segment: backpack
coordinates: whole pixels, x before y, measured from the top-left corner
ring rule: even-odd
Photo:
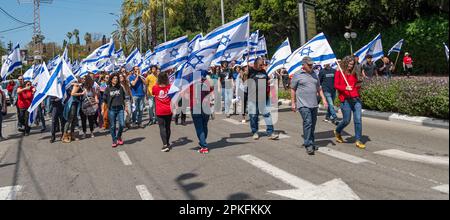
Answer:
[[[82,102],[81,109],[83,113],[87,116],[91,116],[96,114],[98,109],[98,105],[95,103],[95,99],[91,97],[85,96]]]

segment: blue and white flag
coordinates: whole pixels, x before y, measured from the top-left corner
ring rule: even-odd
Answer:
[[[176,67],[186,61],[188,57],[188,45],[189,41],[187,36],[183,36],[174,40],[166,42],[155,47],[156,59],[160,66],[161,71],[163,72]]]
[[[38,95],[44,90],[50,78],[50,75],[46,66],[45,63],[43,65],[39,65],[33,66],[34,77],[33,80],[33,86],[35,87],[37,96]],[[38,115],[38,110],[37,107],[34,111],[30,112],[28,119],[28,123],[30,126],[35,122]],[[45,100],[45,98],[37,104],[38,107],[41,102]]]
[[[126,58],[124,52],[122,48],[121,47],[118,51],[117,50],[113,56],[114,60],[116,66],[122,66],[126,64]]]
[[[55,70],[52,75],[50,75],[46,66],[47,65],[42,65],[41,69],[42,73],[39,78],[38,81],[35,94],[31,105],[28,110],[29,113],[34,114],[37,112],[35,111],[44,100],[49,96],[56,96],[54,97],[62,96],[62,92],[61,87],[62,84],[58,77],[59,77],[59,72],[61,72],[62,67],[62,63],[59,61],[60,65],[55,66]],[[30,118],[35,118],[34,116]]]
[[[267,49],[266,40],[264,36],[263,36],[259,38],[258,43],[256,49],[248,54],[249,58],[248,62],[251,64],[253,64],[257,58],[262,56],[266,56],[268,52]]]
[[[52,59],[48,62],[47,67],[48,71],[50,72],[54,71],[53,70],[55,66],[56,68],[57,62],[60,56],[58,55]]]
[[[404,40],[405,39],[402,39],[397,43],[389,50],[388,55],[388,56],[393,52],[400,53],[401,51]]]
[[[259,41],[259,30],[256,30],[258,31],[252,33],[249,38],[248,43],[248,49],[249,53],[251,53],[257,50]]]
[[[331,47],[324,34],[320,33],[304,45],[292,53],[286,60],[285,67],[289,74],[290,75],[294,74],[302,70],[302,61],[304,57],[309,56],[313,61],[317,65],[323,66],[327,64],[331,64],[337,62],[336,57]]]
[[[250,18],[249,14],[244,16],[222,26],[217,28],[208,34],[203,38],[199,42],[199,48],[207,48],[216,44],[219,43],[219,44],[214,60],[212,61],[212,65],[219,65],[221,61],[231,61],[239,59],[242,55],[244,51],[248,48],[249,30]]]
[[[289,39],[286,39],[279,47],[273,56],[271,61],[270,62],[267,73],[270,75],[272,75],[278,70],[284,67],[284,63],[285,64],[287,59],[292,53],[292,52],[290,44]]]
[[[140,51],[136,48],[128,57],[126,60],[126,62],[125,66],[127,70],[127,71],[131,71],[134,67],[141,67],[141,66],[143,63],[142,55],[141,55]]]
[[[448,46],[444,43],[444,47],[447,60],[448,62],[449,60],[449,50]]]
[[[144,73],[149,71],[151,66],[156,64],[153,63],[156,63],[154,57],[155,59],[155,53],[150,50],[148,51],[147,51],[145,55],[143,60],[143,64],[141,66],[141,72]]]
[[[188,61],[183,64],[177,71],[175,74],[175,80],[171,87],[169,91],[169,96],[173,97],[180,92],[185,90],[189,88],[194,82],[201,79],[201,76],[206,74],[214,58],[218,45],[219,44],[215,44],[206,48],[203,48],[190,54]]]
[[[23,75],[24,82],[25,81],[31,81],[33,80],[34,70],[34,65],[30,67]]]
[[[98,48],[86,58],[81,62],[84,63],[88,63],[86,64],[92,63],[96,63],[104,60],[109,59],[114,55],[115,49],[115,45],[113,39],[114,38],[111,38],[109,43],[102,46]]]
[[[198,47],[200,46],[199,43],[200,41],[203,37],[202,33],[201,33],[197,35],[188,43],[188,55],[189,55],[195,51],[197,51],[201,48]]]
[[[20,47],[18,43],[14,48],[13,50],[8,56],[2,66],[0,76],[3,81],[18,68],[22,68],[22,62],[20,52]]]
[[[62,56],[65,61],[65,62],[69,64],[70,62],[69,56],[68,55],[68,51],[67,46],[64,50],[64,51]]]
[[[375,62],[383,57],[384,55],[382,43],[381,34],[380,34],[376,36],[374,40],[373,40],[368,44],[356,52],[355,51],[355,55],[359,57],[359,63],[364,63],[367,55],[372,55],[373,59],[372,58],[373,62]]]

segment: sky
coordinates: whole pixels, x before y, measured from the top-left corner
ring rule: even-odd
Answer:
[[[53,4],[41,4],[41,31],[46,38],[44,42],[57,42],[60,46],[66,38],[66,34],[77,28],[80,32],[80,41],[84,44],[84,34],[87,32],[94,34],[95,33],[109,37],[116,28],[112,25],[115,23],[116,15],[120,14],[122,0],[53,0]],[[15,21],[0,11],[0,41],[6,45],[9,41],[16,43],[20,43],[21,49],[30,42],[33,34],[33,25],[13,31],[2,33],[2,31],[22,26],[22,24]],[[0,7],[17,19],[29,23],[33,23],[33,3],[17,3],[20,2],[33,2],[33,0],[0,0]],[[109,14],[114,13],[114,15]]]

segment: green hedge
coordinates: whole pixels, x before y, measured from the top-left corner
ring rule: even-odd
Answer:
[[[409,79],[405,78],[393,78],[392,80],[380,79],[376,79],[369,82],[365,82],[361,91],[361,96],[364,109],[386,112],[395,112],[415,116],[422,116],[449,120],[449,85],[448,78],[427,78],[413,78]]]

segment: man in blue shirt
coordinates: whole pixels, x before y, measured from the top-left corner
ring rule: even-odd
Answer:
[[[132,123],[133,123],[138,127],[143,128],[142,123],[142,119],[144,103],[145,93],[145,81],[142,75],[139,67],[135,66],[132,73],[129,77],[129,80],[131,85],[131,89],[133,100],[133,102],[135,106],[135,108],[132,114]]]

